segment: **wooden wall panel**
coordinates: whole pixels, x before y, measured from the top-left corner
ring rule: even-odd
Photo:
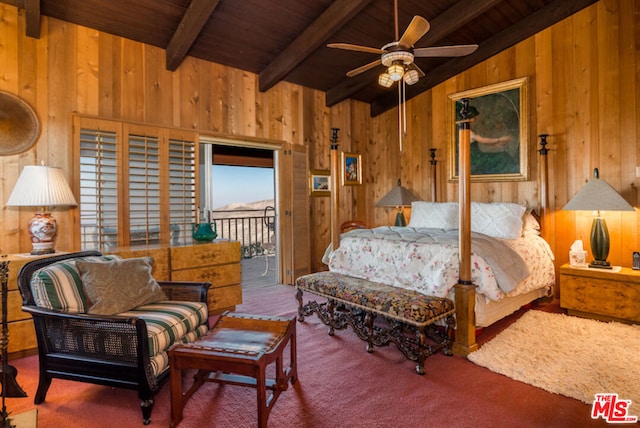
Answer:
[[[640,52],[640,0],[604,0],[439,85],[407,103],[408,133],[399,152],[397,107],[372,119],[368,105],[349,100],[327,109],[323,93],[283,82],[263,94],[257,88],[257,75],[188,57],[174,73],[164,69],[164,50],[43,17],[41,39],[26,38],[24,18],[14,6],[0,5],[0,89],[19,95],[34,107],[42,121],[42,135],[34,148],[22,154],[0,158],[0,201],[5,202],[23,166],[41,161],[64,168],[71,175],[71,142],[69,120],[71,112],[234,136],[258,138],[308,146],[310,168],[329,169],[330,127],[340,127],[339,149],[363,155],[363,185],[340,187],[341,220],[357,218],[371,225],[393,224],[394,210],[375,207],[375,202],[390,190],[400,177],[405,185],[425,200],[431,200],[430,147],[437,149],[436,185],[439,201],[457,200],[457,184],[449,181],[449,157],[446,105],[448,94],[525,76],[529,79],[529,180],[522,182],[472,183],[473,200],[506,200],[537,205],[538,191],[538,134],[549,133],[549,215],[545,234],[556,254],[556,264],[565,263],[572,240],[588,237],[591,217],[560,210],[591,176],[594,166],[630,202],[637,205],[640,198],[635,168],[640,162],[639,104]],[[615,264],[628,264],[629,252],[640,249],[637,234],[640,218],[637,214],[614,214],[606,217],[613,238],[610,260]],[[27,252],[30,247],[24,226],[33,213],[3,206],[0,215],[0,249],[4,252]],[[328,198],[311,198],[312,266],[322,268],[319,258],[328,242]],[[63,210],[54,212],[62,231],[57,248],[70,249],[70,238],[64,233],[73,227],[70,212]]]

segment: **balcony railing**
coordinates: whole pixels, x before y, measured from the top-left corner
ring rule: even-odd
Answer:
[[[264,255],[275,255],[275,211],[271,206],[265,209],[214,211],[210,212],[211,223],[215,223],[218,238],[240,242],[243,259]],[[104,251],[112,251],[117,245],[117,229],[102,228],[102,237],[98,236],[97,227],[84,225],[82,229],[82,249],[96,249],[100,248]],[[159,228],[143,228],[130,230],[130,246],[142,246],[159,243]],[[192,242],[191,233],[191,225],[179,225],[171,224],[171,245],[177,245]]]
[[[243,210],[221,211],[211,211],[211,215],[212,223],[215,223],[218,238],[227,239],[241,242],[242,258],[250,258],[263,255],[270,255],[275,253],[275,211],[271,206],[263,210]]]

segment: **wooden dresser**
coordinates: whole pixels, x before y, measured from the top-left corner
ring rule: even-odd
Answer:
[[[207,281],[213,283],[208,293],[210,314],[218,314],[228,310],[234,310],[236,305],[242,303],[241,272],[241,255],[240,242],[217,240],[211,243],[197,244],[191,246],[175,247],[170,247],[171,281]]]
[[[623,267],[619,272],[605,269],[585,268],[574,268],[565,263],[560,269],[560,306],[567,309],[568,314],[607,321],[614,320],[630,323],[640,323],[640,271]]]

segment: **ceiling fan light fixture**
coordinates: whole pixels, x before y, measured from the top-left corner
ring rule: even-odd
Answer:
[[[381,73],[383,74],[380,74],[378,80],[378,84],[386,88],[389,88],[394,83],[389,74],[385,73]]]
[[[404,82],[409,85],[412,85],[418,82],[419,78],[419,74],[416,69],[415,71],[413,69],[406,72],[403,77]]]
[[[399,63],[407,65],[412,63],[414,60],[414,54],[408,51],[399,50],[395,51],[387,52],[383,53],[381,57],[382,64],[387,67],[391,66],[395,63]]]
[[[404,67],[401,65],[396,63],[388,67],[387,72],[387,73],[392,81],[397,81],[401,80],[404,74]]]

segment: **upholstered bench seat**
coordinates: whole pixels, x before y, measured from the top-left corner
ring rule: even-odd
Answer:
[[[419,362],[416,371],[420,374],[424,373],[423,363],[426,358],[442,348],[447,355],[451,354],[451,333],[454,322],[454,303],[449,299],[425,295],[421,293],[334,272],[326,271],[301,276],[296,281],[299,321],[304,321],[305,316],[316,313],[322,322],[329,326],[329,334],[333,335],[335,330],[351,325],[358,336],[367,342],[367,350],[372,353],[375,346],[383,346],[393,341],[407,358]],[[327,299],[326,303],[319,303],[312,300],[305,304],[302,297],[305,291]],[[374,321],[377,315],[387,321],[388,326],[382,326]],[[434,324],[439,320],[445,320],[445,332]],[[426,338],[430,338],[434,345],[427,345]],[[410,336],[406,332],[415,334],[415,338]]]

